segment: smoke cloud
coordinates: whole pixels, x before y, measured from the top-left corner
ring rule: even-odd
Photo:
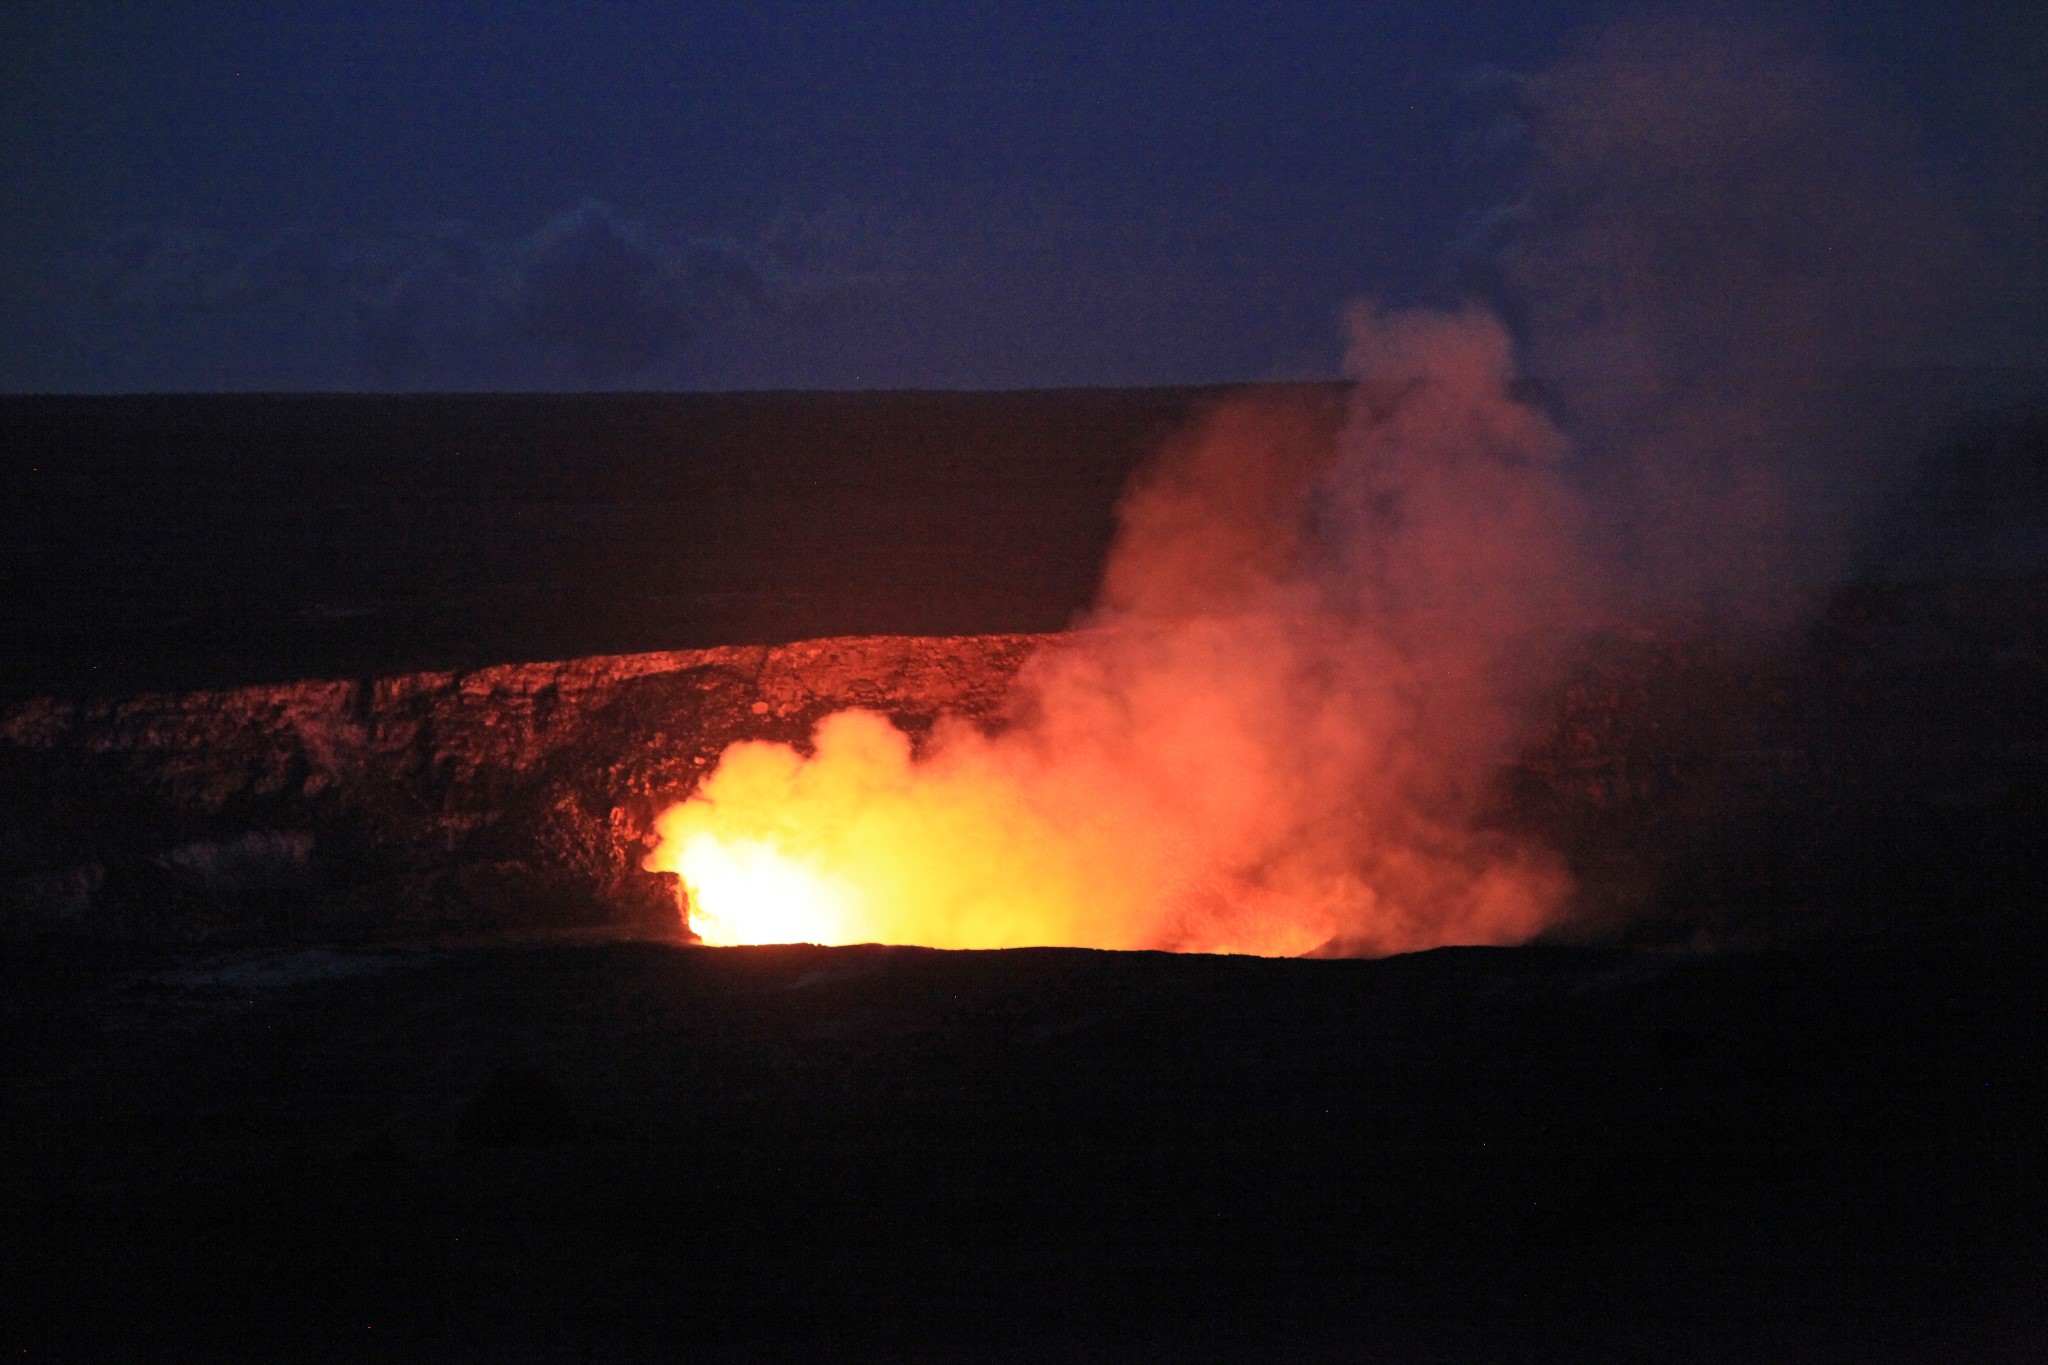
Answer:
[[[1562,860],[1496,821],[1496,775],[1532,738],[1579,651],[1603,629],[1676,615],[1741,628],[1780,628],[1830,584],[1905,447],[1856,417],[1848,372],[1889,355],[1939,316],[1942,272],[1961,244],[1890,129],[1838,71],[1782,29],[1661,19],[1627,22],[1593,38],[1546,75],[1510,84],[1520,194],[1482,227],[1484,304],[1393,312],[1362,304],[1350,313],[1349,405],[1336,423],[1276,399],[1230,402],[1162,454],[1128,492],[1098,602],[1079,629],[1032,662],[1004,728],[941,727],[919,754],[880,717],[854,712],[827,720],[809,757],[781,745],[738,745],[692,800],[666,814],[653,866],[682,872],[695,922],[731,939],[757,934],[978,946],[1047,943],[1278,953],[1385,953],[1452,943],[1517,943],[1558,922],[1572,891]],[[769,930],[742,922],[764,900],[793,909]]]
[[[961,723],[939,728],[920,755],[880,717],[850,712],[821,724],[810,757],[776,744],[736,745],[694,798],[664,815],[654,868],[682,872],[699,932],[993,947],[1036,943],[1270,953],[1399,951],[1448,943],[1520,942],[1552,918],[1569,887],[1559,859],[1487,823],[1493,769],[1512,754],[1588,613],[1577,546],[1582,512],[1560,469],[1569,447],[1544,413],[1512,396],[1513,356],[1507,331],[1484,311],[1383,313],[1356,311],[1350,365],[1358,380],[1337,438],[1315,415],[1276,398],[1227,404],[1161,458],[1127,496],[1099,605],[1080,629],[1038,657],[1020,678],[1010,723],[991,735]],[[767,926],[742,922],[749,907],[799,904]]]
[[[1974,272],[1967,233],[1915,153],[1912,136],[1801,31],[1777,23],[1669,15],[1631,18],[1592,35],[1550,72],[1502,87],[1508,107],[1494,140],[1518,162],[1519,196],[1484,222],[1470,258],[1522,344],[1523,361],[1578,445],[1579,476],[1596,506],[1608,577],[1645,609],[1684,610],[1750,624],[1794,621],[1834,580],[1923,429],[1869,402],[1871,371],[1931,355],[1957,326]]]
[[[1193,939],[1253,907],[1313,932],[1320,946],[1381,953],[1450,942],[1518,942],[1547,922],[1569,887],[1552,856],[1487,824],[1493,774],[1521,743],[1598,609],[1581,549],[1584,509],[1565,475],[1569,445],[1544,413],[1516,396],[1513,348],[1503,326],[1484,310],[1386,312],[1365,306],[1353,310],[1347,370],[1356,382],[1340,433],[1319,439],[1298,411],[1255,401],[1228,405],[1151,469],[1129,494],[1091,631],[1025,679],[1033,728],[1056,751],[1118,749],[1146,789],[1187,794],[1162,823],[1208,893],[1163,927]]]

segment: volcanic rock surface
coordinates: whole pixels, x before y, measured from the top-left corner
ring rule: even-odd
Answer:
[[[850,705],[875,709],[919,736],[945,711],[997,725],[1017,671],[1058,635],[870,637],[617,656],[356,681],[318,681],[116,699],[31,699],[0,710],[0,923],[12,934],[59,930],[120,937],[386,938],[472,929],[605,928],[656,933],[680,928],[673,879],[642,870],[655,813],[689,793],[729,742],[758,737],[803,744],[819,717]],[[1599,641],[1519,761],[1502,774],[1494,818],[1532,832],[1568,854],[1581,887],[1569,934],[1706,934],[1715,941],[1839,931],[2027,931],[2042,875],[2035,844],[2048,778],[2048,583],[2013,579],[1857,588],[1803,639],[1766,648],[1701,632],[1644,633]]]
[[[992,714],[1038,637],[1004,635],[932,639],[878,637],[632,655],[359,681],[318,681],[111,700],[29,700],[0,711],[5,926],[155,937],[261,933],[355,937],[514,926],[674,926],[674,880],[640,871],[654,814],[689,791],[727,743],[744,737],[802,741],[822,714],[855,705],[880,710],[919,734],[943,711],[978,717]]]

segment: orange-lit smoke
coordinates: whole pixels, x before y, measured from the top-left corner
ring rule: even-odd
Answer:
[[[809,757],[778,743],[735,744],[691,799],[665,812],[649,867],[681,874],[693,930],[709,943],[878,941],[972,948],[1046,944],[1274,954],[1399,951],[1442,944],[1519,942],[1545,926],[1569,887],[1556,857],[1482,825],[1492,776],[1517,745],[1583,619],[1577,505],[1557,472],[1565,444],[1541,412],[1510,396],[1511,344],[1489,313],[1356,314],[1349,413],[1335,437],[1299,404],[1253,399],[1226,405],[1153,464],[1128,493],[1097,605],[1087,621],[1026,666],[1005,724],[993,732],[944,720],[919,750],[883,716],[847,711],[821,722]]]
[[[1575,643],[1602,621],[1708,620],[1767,639],[1825,597],[1909,445],[1886,412],[1854,401],[1848,375],[1943,334],[1962,240],[1933,182],[1917,174],[1909,140],[1796,30],[1721,15],[1639,15],[1592,34],[1549,73],[1495,82],[1505,116],[1489,141],[1518,167],[1514,201],[1478,219],[1466,252],[1475,285],[1518,321],[1518,348],[1488,311],[1355,314],[1348,368],[1355,383],[1340,423],[1272,398],[1227,404],[1154,463],[1129,490],[1096,608],[1024,672],[1001,730],[943,724],[918,751],[874,715],[829,718],[809,759],[781,746],[737,746],[692,799],[667,814],[653,866],[681,871],[697,931],[716,941],[793,937],[979,945],[1052,943],[1289,953],[1319,948],[1362,953],[1527,938],[1556,916],[1568,888],[1557,858],[1488,825],[1492,778],[1526,738]],[[1553,411],[1570,415],[1572,451],[1542,410],[1515,399],[1516,354]]]

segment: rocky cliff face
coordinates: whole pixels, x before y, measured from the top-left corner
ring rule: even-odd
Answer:
[[[943,711],[988,715],[1041,637],[1007,635],[945,638],[877,637],[619,656],[361,681],[322,681],[98,701],[35,699],[0,711],[0,921],[11,932],[57,929],[144,936],[265,932],[350,936],[525,925],[661,925],[677,921],[672,880],[640,870],[654,813],[687,793],[725,745],[739,738],[802,739],[822,714],[852,705],[875,708],[917,733]]]
[[[846,637],[794,644],[613,656],[361,681],[324,681],[100,700],[36,699],[0,710],[0,933],[67,931],[127,937],[385,937],[491,928],[582,927],[681,929],[672,880],[641,869],[654,814],[689,792],[727,744],[746,737],[802,741],[823,714],[852,705],[875,708],[920,734],[944,711],[994,720],[1022,663],[1056,636]],[[2037,841],[2048,807],[2048,583],[2028,580],[1869,588],[1847,595],[1803,641],[1769,650],[1694,633],[1607,638],[1591,650],[1547,727],[1502,780],[1499,819],[1532,830],[1568,854],[1582,882],[1581,927],[1757,920],[2031,915],[2045,880]]]

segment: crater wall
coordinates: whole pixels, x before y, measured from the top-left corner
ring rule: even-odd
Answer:
[[[245,934],[381,935],[514,926],[661,925],[676,919],[672,884],[639,870],[654,813],[688,792],[726,744],[741,738],[803,739],[822,714],[853,705],[883,710],[915,734],[943,711],[989,715],[1042,636],[995,635],[966,637],[867,637],[603,657],[354,681],[317,681],[107,700],[34,699],[0,710],[2,922],[12,932],[60,929],[139,936]]]
[[[376,938],[500,929],[681,930],[672,881],[641,869],[655,813],[689,792],[729,742],[753,737],[803,742],[820,716],[851,705],[880,710],[917,735],[947,711],[999,724],[1005,696],[1023,661],[1059,636],[1010,634],[938,637],[879,636],[612,656],[372,679],[314,681],[109,699],[33,698],[0,709],[0,934],[77,933],[128,938]],[[1801,639],[1767,647],[1694,630],[1607,637],[1590,649],[1547,723],[1500,780],[1496,817],[1565,851],[1581,884],[1570,935],[1739,938],[1795,932],[2014,930],[2040,920],[2048,785],[2048,581],[2007,579],[1858,587]]]

